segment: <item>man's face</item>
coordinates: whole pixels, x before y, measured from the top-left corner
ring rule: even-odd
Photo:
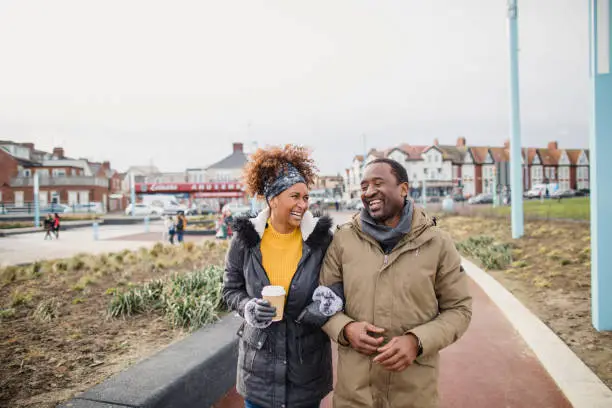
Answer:
[[[373,219],[378,222],[384,222],[400,214],[403,210],[405,199],[408,193],[408,183],[399,183],[392,170],[391,166],[386,163],[375,163],[366,167],[364,177],[361,183],[361,198],[365,208]]]

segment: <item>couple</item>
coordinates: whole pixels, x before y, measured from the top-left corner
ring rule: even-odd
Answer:
[[[449,235],[439,230],[434,221],[408,199],[408,177],[402,165],[389,159],[374,160],[366,166],[361,186],[364,210],[332,235],[330,217],[315,218],[308,210],[308,186],[313,184],[316,169],[306,150],[293,146],[256,151],[246,169],[245,178],[248,193],[265,197],[269,207],[254,218],[240,218],[235,221],[235,233],[226,260],[223,295],[228,305],[246,319],[240,330],[237,389],[245,399],[247,408],[316,408],[332,388],[333,377],[330,338],[338,344],[337,383],[334,392],[334,408],[384,407],[396,408],[424,408],[437,406],[438,352],[458,339],[466,330],[471,318],[471,298],[459,256]],[[287,296],[282,321],[271,322],[277,311],[260,294],[266,285],[284,286]]]

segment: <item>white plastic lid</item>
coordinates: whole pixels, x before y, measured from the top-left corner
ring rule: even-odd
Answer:
[[[265,286],[262,291],[262,296],[284,296],[286,293],[284,287],[280,286]]]

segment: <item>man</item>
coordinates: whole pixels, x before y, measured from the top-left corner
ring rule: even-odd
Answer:
[[[421,408],[436,407],[438,399],[437,381],[440,350],[456,341],[466,330],[471,319],[471,297],[468,291],[466,275],[460,265],[461,259],[450,236],[436,227],[434,221],[408,198],[409,185],[406,171],[402,165],[390,159],[377,159],[367,165],[361,187],[364,209],[349,222],[338,229],[328,250],[321,273],[321,285],[344,284],[345,310],[333,316],[323,328],[333,341],[338,342],[338,379],[334,394],[334,408],[382,407],[388,408]]]

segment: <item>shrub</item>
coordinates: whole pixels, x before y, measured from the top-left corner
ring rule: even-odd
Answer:
[[[68,270],[68,264],[65,260],[61,260],[56,262],[53,264],[53,270],[56,272],[64,272]]]
[[[15,309],[13,308],[8,308],[6,309],[0,309],[0,321],[13,317],[15,314]]]
[[[182,275],[176,274],[166,280],[154,280],[147,283],[140,288],[134,287],[123,293],[115,293],[109,307],[109,315],[114,318],[127,316],[148,311],[158,311],[164,314],[171,326],[193,330],[215,321],[218,317],[217,313],[222,307],[222,281],[223,269],[217,266],[211,266]]]
[[[487,236],[474,236],[460,242],[456,245],[458,250],[468,256],[478,259],[486,269],[502,270],[508,266],[512,261],[512,249],[510,245],[503,243],[499,244],[495,242],[494,238]]]
[[[69,270],[73,271],[77,271],[82,269],[85,267],[85,263],[81,257],[79,256],[75,256],[68,261],[68,265],[67,266]]]
[[[133,289],[122,293],[116,293],[113,297],[109,306],[109,315],[114,318],[131,316],[135,314],[140,313],[143,309],[143,305],[142,298],[137,290]]]
[[[11,307],[15,307],[21,305],[25,305],[29,304],[32,299],[32,295],[31,294],[27,292],[23,292],[18,289],[12,293]]]
[[[60,305],[58,301],[54,298],[50,298],[42,301],[39,303],[33,314],[34,318],[40,321],[44,322],[48,322],[55,318],[57,318],[59,314],[59,309]]]
[[[7,266],[1,270],[0,274],[2,282],[3,283],[9,283],[13,282],[17,279],[18,275],[19,268],[15,266]]]

